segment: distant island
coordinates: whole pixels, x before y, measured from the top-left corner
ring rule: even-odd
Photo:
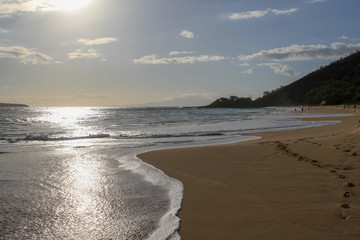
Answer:
[[[325,104],[331,105],[348,104],[356,104],[360,103],[360,52],[358,51],[348,56],[334,61],[327,66],[323,67],[286,86],[284,86],[272,91],[264,91],[263,96],[253,100],[250,98],[231,96],[228,98],[220,98],[204,108],[250,108],[274,106],[316,105]]]
[[[4,103],[0,103],[0,108],[3,107],[30,107],[28,105],[22,104],[18,104]]]

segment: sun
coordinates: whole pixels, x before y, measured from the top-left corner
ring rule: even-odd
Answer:
[[[48,1],[44,1],[46,5],[45,8],[45,10],[54,11],[60,11],[64,10],[69,11],[73,11],[86,6],[87,5],[92,1],[90,0],[46,0]]]

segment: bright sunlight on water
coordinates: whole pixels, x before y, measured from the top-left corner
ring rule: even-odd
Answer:
[[[0,192],[3,197],[0,206],[0,214],[3,220],[0,235],[5,238],[30,239],[36,238],[53,239],[144,239],[157,228],[159,219],[165,214],[169,207],[169,200],[167,190],[144,180],[142,176],[122,167],[120,162],[112,157],[114,153],[121,151],[121,147],[110,151],[95,147],[99,140],[87,136],[97,132],[98,128],[91,123],[101,118],[101,114],[96,109],[88,108],[44,108],[39,109],[25,117],[21,115],[21,125],[25,126],[30,122],[34,124],[32,137],[25,137],[24,149],[10,154],[0,154],[0,161],[2,168],[0,172],[1,178]],[[40,133],[47,128],[48,134]]]

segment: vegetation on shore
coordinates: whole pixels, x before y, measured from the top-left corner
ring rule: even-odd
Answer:
[[[204,107],[215,108],[247,108],[256,107],[279,106],[310,105],[320,105],[322,102],[330,105],[351,104],[360,103],[360,52],[358,51],[346,57],[344,57],[332,62],[327,66],[321,68],[286,86],[283,86],[275,90],[264,92],[262,97],[253,100],[250,98],[232,96],[228,98],[219,98],[209,105]]]

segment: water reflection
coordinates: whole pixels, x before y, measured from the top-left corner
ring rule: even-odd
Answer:
[[[98,173],[99,165],[97,161],[84,161],[85,156],[75,157],[69,167],[69,186],[65,186],[70,190],[69,192],[75,200],[76,205],[75,209],[80,213],[85,212],[85,210],[91,211],[91,209],[94,209],[98,204],[95,197],[91,195],[92,192],[97,191],[99,187],[99,183],[101,179],[101,175]]]
[[[57,214],[64,217],[64,224],[69,228],[68,233],[71,238],[78,236],[86,237],[92,231],[102,231],[103,227],[110,224],[108,221],[107,216],[109,213],[109,209],[107,201],[103,198],[103,194],[102,188],[106,181],[105,177],[102,173],[102,169],[107,169],[106,162],[102,159],[100,155],[89,153],[85,154],[78,150],[67,152],[68,157],[65,166],[63,180],[61,184],[61,190],[62,194],[61,199],[62,203],[57,210]]]
[[[70,132],[66,133],[70,136],[67,137],[73,137],[88,136],[89,134],[93,134],[96,130],[93,126],[89,125],[90,119],[94,118],[94,119],[98,118],[98,111],[96,111],[96,108],[76,107],[64,107],[60,108],[47,108],[41,115],[36,118],[36,121],[44,123],[47,123],[51,125],[56,125],[56,129],[63,129]]]
[[[37,145],[29,145],[25,150],[6,155],[0,156],[0,165],[4,168],[0,172],[0,214],[1,218],[0,227],[0,238],[7,239],[145,239],[157,226],[158,222],[169,208],[168,192],[163,188],[145,181],[141,176],[121,167],[120,163],[111,157],[115,153],[102,145],[93,145],[100,140],[92,139],[79,139],[75,140],[41,142]],[[83,124],[84,119],[93,118],[96,122],[96,112],[91,108],[50,108],[37,119],[44,123],[45,132],[49,132],[46,123],[57,124],[65,128],[78,131],[76,134],[87,135],[94,130],[91,125]]]
[[[44,114],[38,118],[41,120],[45,122],[49,122],[57,124],[64,126],[71,126],[76,125],[81,122],[84,121],[95,113],[94,109],[92,108],[78,107],[65,107],[61,108],[47,108],[46,114]]]
[[[149,232],[153,231],[156,227],[157,222],[169,207],[169,202],[167,198],[167,192],[163,189],[142,180],[141,177],[120,167],[118,162],[110,158],[104,158],[105,155],[101,154],[88,152],[79,154],[85,150],[74,150],[67,152],[68,156],[65,166],[63,180],[61,184],[61,204],[57,206],[56,215],[61,217],[56,226],[66,229],[66,233],[67,237],[76,239],[89,238],[96,239],[103,238],[136,239],[144,239]]]

